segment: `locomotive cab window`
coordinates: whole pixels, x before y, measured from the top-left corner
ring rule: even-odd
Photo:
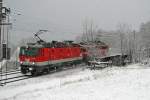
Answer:
[[[39,53],[39,48],[28,48],[27,53],[28,56],[37,56]]]
[[[25,47],[21,47],[20,50],[19,55],[25,55]]]
[[[30,48],[21,47],[20,50],[20,55],[33,56],[37,56],[39,53],[39,48],[28,47]]]

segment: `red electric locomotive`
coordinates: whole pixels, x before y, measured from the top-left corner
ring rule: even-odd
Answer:
[[[28,46],[26,47],[22,47],[20,48],[20,52],[19,57],[21,66],[21,70],[23,74],[26,74],[27,72],[31,72],[32,75],[35,75],[41,72],[47,71],[47,72],[51,70],[49,69],[55,68],[59,68],[63,65],[74,64],[80,63],[82,61],[83,57],[83,53],[80,46],[76,44],[71,43],[67,43],[53,42],[52,43],[36,44],[28,44]]]
[[[28,43],[27,46],[24,46],[20,47],[19,59],[20,61],[21,71],[24,75],[25,74],[29,72],[34,76],[42,72],[48,72],[52,69],[59,69],[63,67],[61,66],[68,65],[77,64],[81,62],[86,55],[85,55],[86,50],[83,50],[80,45],[76,44],[71,41],[67,41],[63,42],[52,41],[51,43],[48,43],[42,40],[38,37],[38,34],[35,34],[35,36],[39,38],[39,42],[38,40],[37,43]]]

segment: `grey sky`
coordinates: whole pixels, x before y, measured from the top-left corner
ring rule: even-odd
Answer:
[[[23,15],[18,16],[14,14],[12,14],[13,26],[12,35],[12,39],[13,41],[15,37],[22,39],[21,38],[25,37],[32,36],[32,32],[35,32],[40,29],[47,29],[51,31],[51,33],[49,33],[45,34],[47,39],[55,39],[53,40],[60,39],[58,40],[67,39],[73,39],[82,32],[82,25],[85,19],[92,19],[95,24],[99,26],[97,27],[103,29],[108,30],[112,30],[116,29],[116,25],[119,23],[126,23],[130,24],[133,28],[134,29],[138,29],[140,24],[149,20],[150,20],[150,10],[149,3],[150,5],[150,0],[5,0],[6,3],[8,7],[12,8],[12,12],[16,13],[20,13]],[[13,20],[16,19],[16,21]]]

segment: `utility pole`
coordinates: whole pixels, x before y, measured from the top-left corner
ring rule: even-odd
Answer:
[[[121,48],[120,52],[121,51],[120,63],[122,66],[122,62],[123,50],[123,34],[120,30],[120,50]]]
[[[1,60],[6,60],[5,67],[3,66],[4,71],[7,72],[8,68],[6,67],[8,67],[7,62],[9,58],[8,55],[10,55],[10,49],[8,49],[8,45],[9,41],[8,36],[9,36],[8,31],[9,33],[9,25],[11,25],[11,23],[9,23],[10,8],[7,8],[2,6],[1,9],[1,21],[0,25],[1,29]],[[5,80],[4,82],[0,82],[4,85],[6,84],[7,77],[7,73],[5,73],[5,77],[2,77],[6,79]],[[3,71],[1,67],[1,71],[2,70],[1,72]]]
[[[2,59],[2,46],[1,43],[2,45],[1,40],[1,24],[0,26],[0,62]],[[2,0],[0,0],[0,24],[2,21]],[[1,75],[0,80],[2,80],[2,66],[0,65],[1,66],[0,71]],[[0,81],[0,85],[2,85],[2,81]]]
[[[136,61],[136,40],[135,29],[133,32],[133,58],[135,64]]]
[[[2,36],[1,32],[3,32],[1,30],[2,28],[0,24],[0,62],[2,59],[2,43],[1,36]],[[0,0],[0,23],[2,23],[2,12],[3,0]]]

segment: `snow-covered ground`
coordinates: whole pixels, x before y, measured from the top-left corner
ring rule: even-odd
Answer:
[[[131,65],[126,67],[117,67],[107,68],[100,70],[91,70],[84,68],[77,68],[72,70],[62,71],[60,72],[34,78],[22,81],[17,82],[12,84],[9,84],[3,87],[0,87],[0,100],[150,100],[150,67],[136,64],[135,65]]]
[[[10,61],[19,61],[19,55],[20,47],[17,47],[17,48],[14,52],[10,59]]]

